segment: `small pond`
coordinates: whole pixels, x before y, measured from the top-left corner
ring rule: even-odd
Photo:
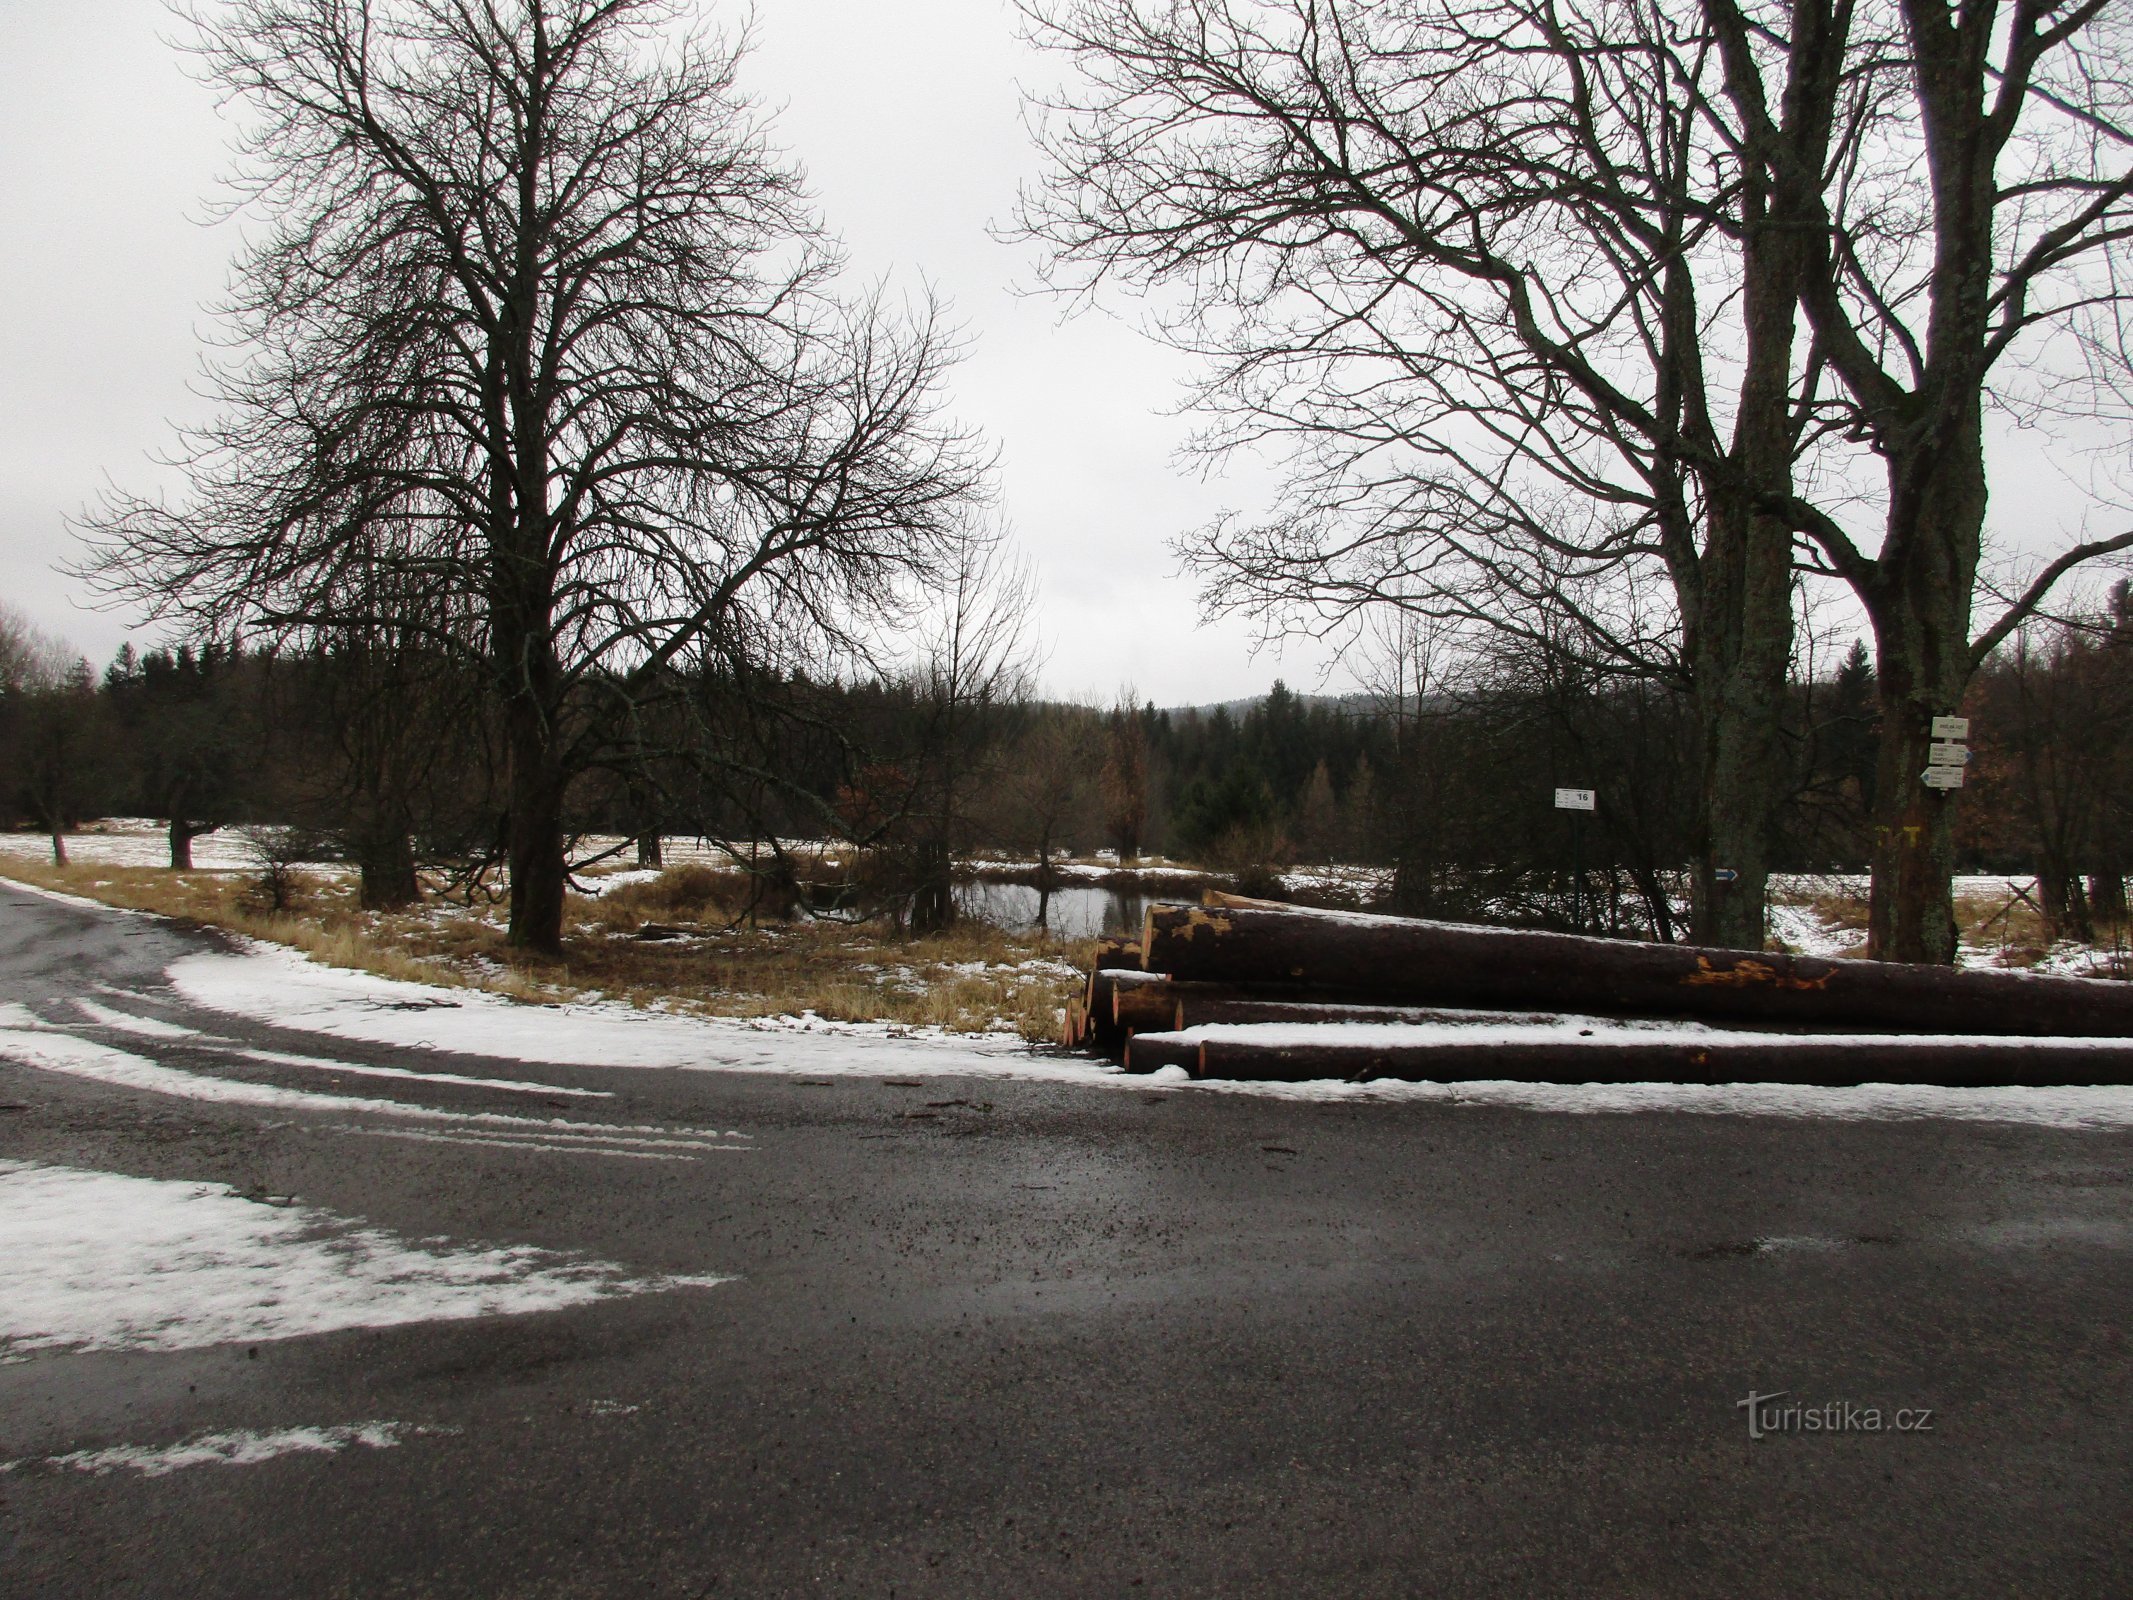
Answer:
[[[1163,895],[1140,888],[1122,889],[1084,885],[1063,886],[1044,892],[1025,884],[978,881],[957,885],[958,909],[964,916],[1019,933],[1043,927],[1052,936],[1069,939],[1093,937],[1105,933],[1139,933],[1147,906],[1165,900],[1193,899],[1190,893]]]

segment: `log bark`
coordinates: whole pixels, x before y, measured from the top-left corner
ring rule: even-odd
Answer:
[[[1465,1041],[1411,1044],[1274,1043],[1231,1037],[1200,1039],[1197,1077],[1252,1081],[1397,1080],[1440,1082],[1483,1080],[1584,1084],[1651,1082],[1702,1084],[1791,1084],[1837,1088],[1872,1083],[1949,1087],[2098,1085],[2133,1083],[2133,1046],[2089,1045],[2059,1040],[2016,1043],[1987,1039],[1970,1042],[1886,1040],[1799,1041],[1659,1040],[1630,1043],[1569,1041],[1524,1043]],[[1175,1035],[1141,1035],[1132,1042],[1136,1052],[1174,1054],[1194,1037]]]
[[[1098,966],[1091,974],[1083,1002],[1087,1018],[1084,1032],[1085,1042],[1092,1048],[1115,1059],[1121,1060],[1129,1028],[1118,1020],[1116,996],[1120,991],[1164,983],[1163,977],[1134,968]],[[1167,1009],[1162,1026],[1167,1026]]]
[[[1178,1001],[1171,984],[1166,981],[1133,985],[1112,985],[1112,1019],[1115,1026],[1132,1031],[1172,1031],[1176,1026]]]
[[[1544,1008],[1603,1014],[1735,1018],[1804,1026],[1829,1024],[1941,1034],[2133,1036],[2133,984],[2096,980],[1603,940],[1571,935],[1288,909],[1169,906],[1150,907],[1143,934],[1145,964],[1181,980],[1250,985],[1300,985],[1379,1004]]]
[[[1095,969],[1141,969],[1141,944],[1134,938],[1122,935],[1106,935],[1098,938],[1094,964]]]

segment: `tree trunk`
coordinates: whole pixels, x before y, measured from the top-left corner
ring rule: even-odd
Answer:
[[[2091,913],[2099,923],[2120,924],[2127,920],[2128,911],[2124,874],[2114,870],[2091,876],[2088,881],[2088,897]]]
[[[382,821],[367,829],[359,843],[360,901],[364,908],[377,910],[396,909],[416,903],[421,896],[410,832],[405,826]]]
[[[1746,358],[1727,474],[1707,478],[1704,551],[1697,565],[1688,649],[1700,732],[1699,836],[1691,887],[1691,941],[1709,947],[1761,950],[1766,942],[1767,888],[1774,817],[1788,790],[1782,724],[1793,632],[1793,535],[1788,524],[1758,510],[1758,497],[1790,491],[1796,435],[1790,412],[1799,246],[1798,230],[1769,212],[1768,183],[1758,183],[1744,198],[1748,221],[1742,303]]]
[[[192,843],[195,835],[182,818],[174,815],[169,821],[167,833],[170,865],[173,871],[189,871],[193,869]]]
[[[1925,787],[1933,717],[1957,714],[1972,673],[1970,619],[1987,495],[1980,412],[1974,402],[1952,428],[1935,432],[1929,445],[1889,467],[1893,490],[1880,579],[1865,597],[1875,630],[1882,733],[1875,789],[1868,953],[1881,960],[1952,963],[1958,947],[1951,888],[1954,865],[1953,820],[1959,792]]]
[[[510,874],[510,945],[552,956],[560,956],[567,872],[562,819],[563,777],[555,770],[548,716],[529,693],[515,695],[507,709],[510,762],[507,840]]]
[[[69,861],[63,828],[56,826],[50,830],[52,848],[55,865],[62,868],[69,865]]]
[[[663,843],[661,834],[656,831],[639,833],[636,840],[636,862],[639,869],[655,869],[663,867]]]
[[[910,926],[913,932],[923,934],[942,932],[953,926],[956,913],[953,889],[951,856],[944,842],[932,841],[921,847],[917,887],[913,895],[910,914]]]
[[[2048,937],[2052,939],[2074,939],[2086,942],[2094,939],[2080,877],[2059,863],[2047,860],[2038,874],[2038,887]]]

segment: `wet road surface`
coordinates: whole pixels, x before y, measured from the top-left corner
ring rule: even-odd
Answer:
[[[2133,1587],[2127,1326],[2133,1303],[2133,1134],[1989,1123],[1652,1114],[1572,1116],[1463,1105],[1335,1104],[969,1076],[905,1078],[882,1040],[880,1075],[814,1080],[776,1074],[550,1066],[332,1040],[193,1007],[165,974],[208,936],[0,888],[0,1007],[48,1064],[0,1056],[1,1183],[51,1169],[221,1185],[254,1204],[310,1207],[401,1240],[531,1248],[604,1263],[638,1287],[562,1308],[166,1348],[17,1347],[1,1369],[0,1595],[675,1596],[2109,1594]],[[391,1441],[146,1472],[81,1470],[82,1452],[388,1423]],[[1913,1431],[1751,1434],[1739,1402],[1753,1391],[1793,1404],[1931,1412]],[[111,1062],[148,1062],[192,1078],[394,1103],[398,1113],[168,1093]]]

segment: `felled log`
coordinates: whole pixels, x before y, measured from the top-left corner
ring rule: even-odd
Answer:
[[[1132,983],[1114,974],[1109,983],[1113,1022],[1136,1031],[1172,1031],[1204,1022],[1450,1021],[1461,1022],[1549,1022],[1555,1014],[1373,1005],[1342,1000],[1330,992],[1293,985],[1255,986],[1174,981],[1165,974],[1137,973]]]
[[[1120,1021],[1116,998],[1119,994],[1165,984],[1164,975],[1147,973],[1136,968],[1099,968],[1091,973],[1085,1008],[1084,1044],[1116,1060],[1122,1059],[1126,1038],[1135,1024]],[[1165,1009],[1158,1026],[1168,1027],[1170,1013]]]
[[[1204,992],[1199,983],[1173,983],[1171,989],[1177,998],[1171,1020],[1172,1028],[1202,1028],[1208,1024],[1262,1024],[1266,1022],[1454,1022],[1458,1024],[1484,1024],[1488,1022],[1555,1023],[1555,1015],[1541,1011],[1474,1011],[1424,1005],[1361,1005],[1344,1001],[1260,1001]]]
[[[1094,970],[1126,968],[1137,969],[1142,966],[1142,947],[1134,935],[1102,935],[1097,939],[1094,963]]]
[[[1149,908],[1143,934],[1144,965],[1180,980],[1246,985],[1300,985],[1374,1003],[1488,1008],[1541,1006],[1565,1011],[1635,1015],[1755,1019],[1792,1025],[1834,1024],[1938,1034],[2133,1036],[2133,983],[1605,940],[1582,936],[1290,908],[1159,905]]]
[[[1174,985],[1165,979],[1159,978],[1153,982],[1130,985],[1114,985],[1111,991],[1113,1022],[1118,1027],[1137,1032],[1167,1032],[1175,1029],[1178,1004]]]
[[[1197,1072],[1201,1048],[1199,1040],[1164,1032],[1134,1034],[1124,1043],[1123,1066],[1130,1073],[1150,1073],[1167,1066],[1180,1066],[1191,1072]]]
[[[1861,1038],[1782,1040],[1762,1038],[1538,1041],[1382,1043],[1298,1040],[1294,1028],[1282,1028],[1281,1038],[1261,1041],[1235,1035],[1139,1035],[1134,1050],[1173,1059],[1198,1037],[1199,1051],[1189,1069],[1198,1077],[1252,1081],[1399,1080],[1440,1082],[1490,1080],[1576,1084],[1598,1083],[1777,1084],[1835,1087],[1874,1083],[1951,1087],[2099,1085],[2133,1083],[2133,1047],[2054,1040]]]

